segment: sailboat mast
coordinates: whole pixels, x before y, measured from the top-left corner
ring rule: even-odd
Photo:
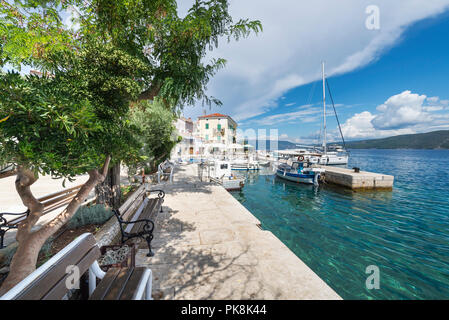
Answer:
[[[327,136],[326,129],[326,95],[325,90],[326,92],[325,79],[325,64],[323,60],[322,65],[322,71],[323,91],[323,132],[324,130],[323,137],[323,142],[324,154],[328,153],[327,152],[327,147],[326,134]]]

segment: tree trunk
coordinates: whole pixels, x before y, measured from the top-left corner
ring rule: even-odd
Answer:
[[[82,186],[77,194],[64,210],[52,220],[41,228],[34,231],[31,230],[41,216],[45,206],[37,200],[31,192],[30,187],[37,179],[33,172],[20,166],[18,168],[17,178],[15,183],[17,191],[22,200],[23,204],[30,210],[28,217],[22,222],[18,226],[16,237],[18,244],[17,250],[12,259],[10,266],[10,271],[0,290],[0,296],[4,294],[31,273],[35,270],[37,259],[40,251],[45,241],[63,226],[73,216],[80,206],[88,196],[90,192],[96,185],[104,180],[109,165],[110,157],[108,156],[105,161],[101,173],[96,170],[89,171],[89,180]]]
[[[109,169],[108,173],[106,177],[102,183],[96,186],[95,190],[97,198],[97,204],[104,204],[110,207],[115,209],[119,208],[121,199],[120,178],[120,163],[119,163]]]

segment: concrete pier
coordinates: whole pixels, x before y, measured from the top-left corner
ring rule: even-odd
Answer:
[[[352,169],[343,168],[339,167],[327,166],[322,166],[326,170],[325,175],[325,182],[333,184],[338,185],[354,190],[392,190],[394,181],[394,176],[363,171],[357,173]]]
[[[155,299],[341,299],[337,294],[272,233],[260,228],[260,221],[256,218],[222,187],[211,183],[203,183],[196,178],[197,170],[196,164],[178,166],[173,184],[159,185],[151,188],[162,187],[166,193],[163,211],[157,217],[153,243],[155,256],[147,257],[146,243],[141,244],[136,257],[136,265],[148,266],[153,272],[153,295]]]

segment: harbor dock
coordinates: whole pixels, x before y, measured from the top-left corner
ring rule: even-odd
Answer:
[[[349,169],[345,168],[330,166],[322,166],[325,170],[325,181],[328,183],[337,185],[345,187],[354,190],[392,190],[394,181],[394,176],[382,174],[363,171],[357,172],[353,169]]]
[[[153,273],[153,298],[158,299],[341,299],[339,295],[331,288],[271,232],[261,229],[261,222],[255,217],[221,186],[213,183],[200,182],[197,176],[197,168],[195,164],[178,166],[173,183],[161,186],[166,193],[163,211],[157,215],[153,245],[154,257],[147,257],[146,243],[141,243],[136,258],[136,265],[149,267]],[[150,186],[156,189],[160,186]]]

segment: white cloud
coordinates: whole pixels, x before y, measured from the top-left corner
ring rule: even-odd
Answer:
[[[435,97],[426,98],[426,95],[415,94],[408,90],[391,97],[383,104],[377,107],[378,114],[373,114],[368,111],[357,113],[345,121],[342,125],[342,131],[345,138],[350,139],[378,138],[402,134],[406,134],[424,132],[449,128],[449,114],[437,113],[444,109],[443,102]],[[425,103],[433,103],[429,106]]]
[[[387,49],[397,43],[407,26],[417,21],[443,12],[449,6],[449,0],[413,0],[401,1],[377,0],[376,5],[380,6],[380,30],[368,30],[365,26],[366,15],[365,8],[372,4],[372,0],[345,0],[337,1],[321,0],[309,1],[285,0],[281,1],[263,0],[231,0],[230,11],[235,20],[242,18],[258,19],[262,22],[264,30],[261,34],[235,42],[228,43],[221,41],[219,48],[207,57],[222,57],[228,60],[227,67],[210,81],[208,93],[222,100],[224,107],[215,107],[211,110],[229,114],[238,121],[259,115],[278,107],[275,102],[287,91],[297,86],[320,79],[320,64],[322,60],[326,61],[328,75],[342,74],[361,67],[377,59]],[[201,114],[201,106],[185,110],[193,117]],[[182,13],[186,11],[192,1],[178,1]],[[305,100],[297,103],[310,103]]]
[[[444,110],[444,107],[442,106],[424,106],[423,109],[424,110],[428,112],[430,112]]]
[[[311,105],[304,105],[297,108],[296,107],[296,111],[286,113],[282,113],[270,115],[256,120],[252,120],[245,123],[252,123],[258,125],[274,125],[287,122],[296,122],[300,121],[305,122],[312,122],[317,120],[321,116],[322,108]]]
[[[391,97],[383,104],[377,107],[377,110],[381,112],[381,113],[374,117],[371,122],[376,129],[397,129],[427,121],[428,119],[428,114],[423,111],[423,104],[427,97],[424,95],[415,94],[410,91],[405,91],[400,94]]]
[[[397,135],[402,134],[410,134],[416,132],[411,128],[404,128],[392,130],[379,130],[374,127],[372,123],[376,116],[367,111],[365,111],[356,114],[349,119],[341,126],[344,138],[352,140],[356,139],[375,138],[379,138]],[[334,133],[334,140],[339,137],[335,131]]]
[[[365,112],[358,113],[349,119],[341,126],[342,130],[344,136],[348,138],[363,138],[370,137],[374,134],[375,130],[371,122],[375,117],[374,115],[367,111],[363,111]]]
[[[439,101],[439,97],[435,96],[436,97],[428,97],[427,100],[428,101],[432,103],[437,103]]]

